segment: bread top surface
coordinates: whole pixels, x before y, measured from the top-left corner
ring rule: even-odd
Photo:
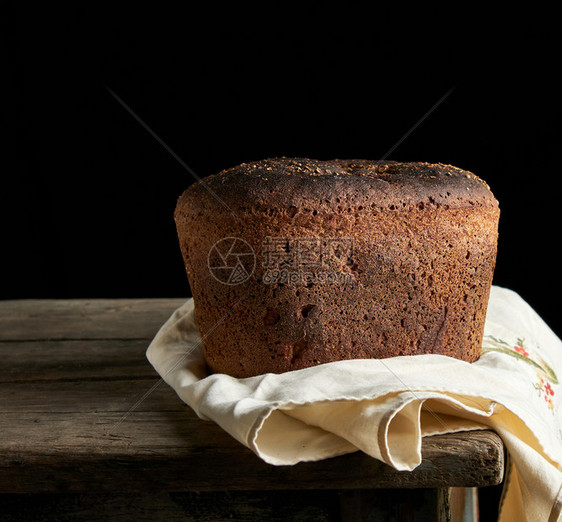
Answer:
[[[255,206],[278,208],[322,206],[333,207],[339,205],[376,209],[397,209],[426,204],[456,208],[471,206],[498,207],[498,203],[487,184],[475,174],[450,165],[438,163],[382,161],[351,159],[318,160],[314,159],[279,157],[241,164],[205,178],[190,186],[179,198],[178,209],[189,213],[222,206],[226,210],[234,211]]]

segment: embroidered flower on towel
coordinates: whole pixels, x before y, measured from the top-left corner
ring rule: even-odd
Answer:
[[[531,382],[533,388],[537,390],[540,397],[544,399],[548,408],[553,412],[554,410],[554,399],[555,392],[553,388],[553,384],[558,384],[558,379],[556,374],[548,363],[539,355],[540,347],[533,349],[527,347],[524,338],[517,338],[516,343],[509,343],[502,339],[490,335],[486,335],[483,340],[482,353],[493,352],[501,353],[515,358],[530,365],[535,369],[538,382]]]
[[[524,338],[517,338],[516,343],[509,343],[502,339],[489,335],[485,335],[483,340],[482,349],[482,354],[489,352],[496,352],[511,356],[530,364],[546,381],[557,385],[559,382],[556,374],[551,367],[539,354],[540,348],[538,347],[534,350],[526,346]]]
[[[542,396],[547,405],[549,409],[553,410],[554,406],[553,398],[554,394],[554,391],[550,383],[539,374],[537,372],[537,375],[539,382],[534,384],[534,388],[538,390],[540,396]]]

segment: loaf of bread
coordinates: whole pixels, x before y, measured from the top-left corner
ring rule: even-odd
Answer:
[[[488,299],[496,260],[499,206],[487,184],[472,173],[444,164],[385,162],[361,160],[317,160],[297,158],[276,158],[238,165],[193,184],[179,197],[175,213],[179,241],[195,306],[195,312],[209,371],[241,378],[270,372],[279,373],[346,359],[377,358],[423,354],[440,354],[471,362],[479,358]]]

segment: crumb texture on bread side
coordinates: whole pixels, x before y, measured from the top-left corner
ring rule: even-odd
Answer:
[[[278,373],[343,359],[438,353],[472,362],[479,357],[487,303],[495,264],[499,207],[488,186],[474,174],[448,165],[423,163],[376,162],[364,160],[313,160],[298,158],[276,158],[230,168],[187,189],[178,201],[175,218],[208,365],[212,371],[243,377],[270,372]],[[238,238],[251,247],[255,262],[251,276],[239,284],[224,284],[209,270],[209,254],[223,238]],[[283,273],[296,277],[282,279]],[[238,248],[232,241],[229,248]]]

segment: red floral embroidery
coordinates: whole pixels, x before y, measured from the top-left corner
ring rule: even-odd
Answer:
[[[538,384],[534,384],[535,389],[539,390],[539,396],[543,396],[544,401],[547,403],[547,407],[552,410],[554,407],[553,397],[554,395],[554,391],[550,383],[545,379],[538,374],[537,375],[539,382]]]
[[[532,382],[532,386],[537,390],[538,396],[544,400],[548,409],[554,414],[554,398],[555,392],[552,385],[559,384],[558,377],[551,367],[540,355],[535,349],[527,350],[524,338],[517,338],[516,343],[510,343],[502,339],[497,338],[491,335],[485,335],[482,349],[482,353],[494,352],[504,354],[515,358],[522,361],[538,370],[536,374],[538,381]]]

